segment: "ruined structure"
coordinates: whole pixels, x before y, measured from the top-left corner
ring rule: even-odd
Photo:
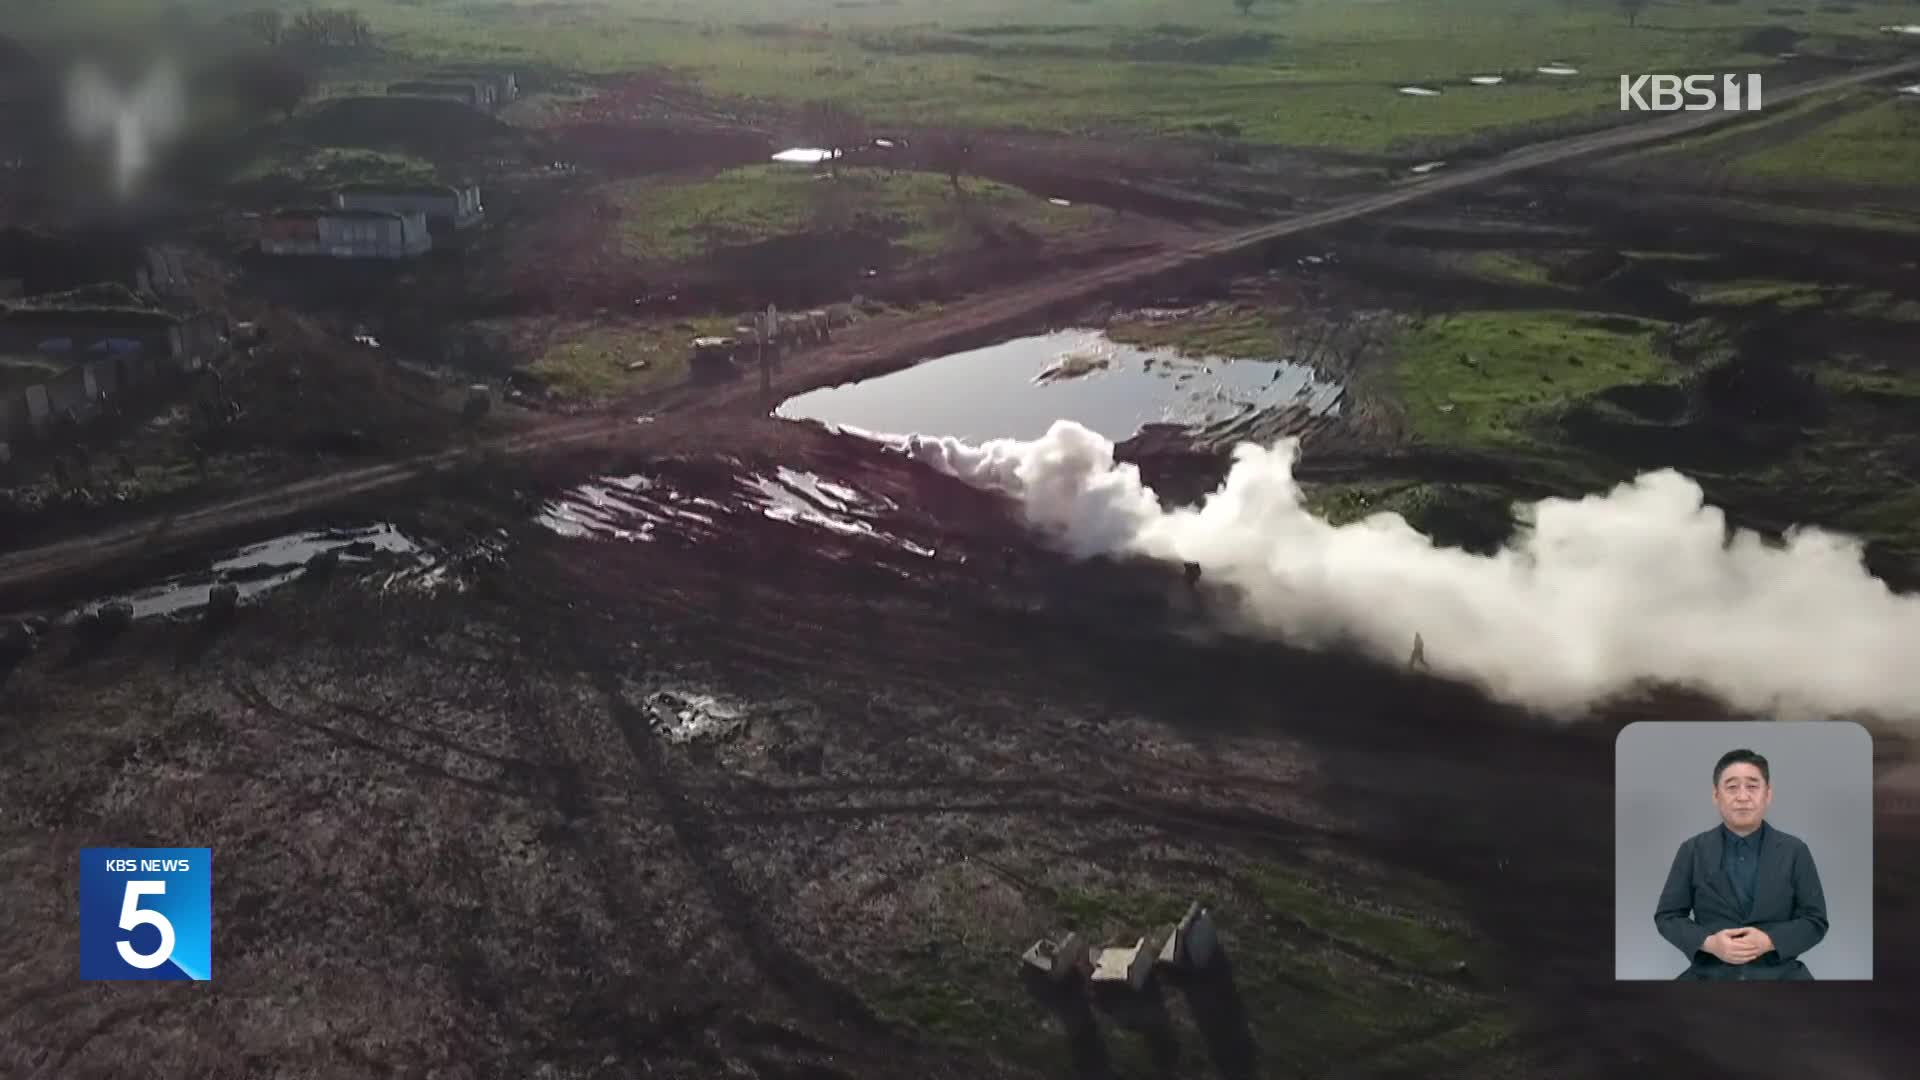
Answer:
[[[517,98],[519,90],[516,77],[512,72],[493,71],[469,68],[443,68],[427,74],[426,80],[433,84],[461,83],[474,85],[477,91],[479,107],[495,110],[512,102]]]
[[[393,83],[385,89],[389,97],[412,97],[454,101],[473,108],[490,108],[487,94],[479,84],[465,80],[446,79],[442,80],[416,80]]]
[[[424,185],[417,186],[361,184],[344,187],[334,195],[335,208],[344,211],[367,211],[424,215],[430,229],[459,230],[479,223],[485,215],[478,186]]]
[[[261,250],[269,255],[400,259],[421,256],[432,249],[432,241],[424,212],[405,213],[375,210],[315,209],[280,210],[263,222],[260,243]]]
[[[177,372],[192,371],[217,362],[228,347],[225,317],[205,311],[173,312],[154,307],[123,287],[107,284],[0,306],[0,443],[12,449],[47,436],[64,423],[84,423],[129,394]]]

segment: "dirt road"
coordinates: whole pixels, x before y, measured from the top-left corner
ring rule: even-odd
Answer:
[[[1679,113],[1519,150],[1481,165],[1429,176],[1395,189],[1255,228],[1228,231],[1188,245],[1155,252],[1045,284],[998,291],[948,307],[935,317],[914,321],[888,320],[865,325],[831,347],[787,366],[774,380],[773,398],[879,374],[939,352],[981,344],[1054,316],[1066,315],[1101,297],[1253,254],[1276,242],[1507,178],[1535,168],[1638,147],[1753,117],[1748,113]],[[177,553],[280,520],[340,504],[495,455],[515,457],[604,443],[638,446],[697,422],[711,434],[716,411],[768,408],[755,379],[717,390],[677,390],[623,406],[609,416],[557,420],[488,444],[306,480],[248,497],[18,552],[0,558],[0,611],[66,587],[106,567]],[[1800,98],[1920,71],[1920,57],[1804,83],[1772,93],[1767,104],[1776,108]],[[655,424],[635,424],[640,412],[658,416]]]

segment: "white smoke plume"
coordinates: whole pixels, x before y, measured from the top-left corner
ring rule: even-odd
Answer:
[[[125,90],[115,84],[97,65],[78,64],[69,75],[66,96],[68,129],[76,140],[112,139],[115,190],[123,200],[131,196],[153,160],[157,147],[181,133],[187,122],[186,94],[183,80],[174,66],[162,60],[154,65],[142,82]]]
[[[1651,472],[1604,495],[1546,500],[1522,509],[1523,530],[1491,557],[1437,546],[1393,513],[1337,527],[1309,513],[1293,474],[1297,443],[1239,447],[1222,486],[1197,507],[1164,511],[1132,465],[1115,463],[1113,443],[1078,424],[1061,420],[1039,441],[999,440],[975,447],[952,439],[910,438],[908,452],[970,483],[1002,491],[1020,501],[1029,523],[1073,555],[1130,554],[1202,564],[1206,581],[1234,585],[1254,625],[1286,641],[1315,647],[1343,641],[1394,663],[1406,661],[1417,632],[1432,670],[1479,685],[1497,699],[1567,716],[1648,681],[1693,687],[1744,711],[1790,718],[1867,714],[1903,719],[1920,718],[1920,598],[1898,595],[1866,571],[1860,541],[1813,528],[1796,529],[1777,545],[1748,530],[1728,536],[1725,519],[1694,482],[1674,471]]]

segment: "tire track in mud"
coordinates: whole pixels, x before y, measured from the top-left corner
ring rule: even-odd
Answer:
[[[606,1040],[612,1038],[619,1065],[630,1068],[659,1057],[663,1042],[706,1069],[719,1071],[725,1063],[706,1043],[712,1011],[674,1009],[671,1016],[631,1011],[630,1003],[657,999],[662,979],[645,974],[677,972],[679,958],[637,946],[655,938],[622,922],[632,911],[631,897],[649,894],[649,885],[626,870],[637,862],[616,838],[610,810],[592,794],[595,788],[571,743],[590,748],[600,733],[579,728],[582,717],[568,717],[569,710],[546,708],[530,672],[567,671],[575,662],[546,628],[565,625],[566,611],[531,621],[524,610],[514,612],[516,625],[541,629],[511,630],[503,620],[491,628],[505,637],[498,666],[505,669],[503,698],[515,742],[540,765],[543,801],[561,816],[560,824],[540,828],[540,847],[557,846],[588,885],[616,939],[600,940],[576,911],[554,913],[568,921],[563,969],[592,975],[587,983],[568,987],[574,1002],[563,1014],[531,1017],[519,1025],[520,1045],[590,1047],[583,1065],[599,1063]],[[666,997],[681,1002],[700,1001],[695,987]],[[485,967],[475,980],[480,987],[496,980]],[[571,1028],[571,1038],[559,1036],[554,1027]],[[538,1062],[521,1062],[528,1073]],[[615,965],[619,956],[628,970]]]
[[[427,780],[451,783],[493,799],[493,813],[521,820],[534,830],[533,850],[549,852],[550,866],[528,872],[558,877],[558,884],[528,907],[498,890],[522,871],[506,873],[484,840],[491,828],[485,823],[456,845],[441,845],[430,873],[462,900],[433,909],[448,925],[439,938],[449,987],[463,1009],[454,1022],[462,1060],[508,1075],[533,1075],[544,1065],[593,1070],[609,1056],[629,1070],[669,1053],[716,1074],[725,1063],[709,1044],[713,1011],[675,1006],[634,1011],[632,1003],[699,1001],[692,988],[661,993],[679,977],[679,956],[646,945],[657,937],[628,925],[634,897],[660,894],[626,869],[642,862],[614,838],[617,828],[578,754],[605,733],[566,726],[569,710],[546,703],[530,672],[566,669],[553,638],[537,633],[516,633],[484,614],[478,625],[453,626],[444,619],[407,629],[425,641],[418,651],[446,678],[467,686],[453,701],[463,712],[477,707],[461,698],[492,699],[511,748],[505,754],[482,750],[382,715],[382,710],[314,691],[292,703],[243,676],[228,682],[228,692],[245,707]],[[505,773],[498,782],[476,780],[428,759],[450,752]],[[576,899],[593,905],[616,936],[597,933]],[[447,649],[433,640],[452,633],[478,650]]]
[[[542,629],[514,637],[523,644],[534,644],[539,668],[586,687],[598,701],[613,732],[601,727],[592,710],[575,710],[573,736],[549,735],[537,738],[564,767],[559,794],[570,825],[588,834],[570,846],[595,864],[599,890],[610,921],[620,927],[633,920],[635,897],[659,898],[660,882],[608,868],[635,864],[637,855],[614,839],[616,815],[632,815],[606,799],[587,796],[589,770],[578,763],[577,751],[597,747],[604,753],[609,735],[628,750],[613,767],[632,766],[647,803],[644,812],[666,830],[690,878],[694,893],[668,902],[687,913],[712,912],[713,932],[731,936],[744,948],[751,965],[818,1029],[846,1031],[865,1038],[892,1038],[896,1030],[873,1015],[858,994],[839,985],[778,939],[758,914],[757,901],[726,864],[726,844],[713,827],[713,818],[682,792],[647,717],[626,698],[622,681],[646,682],[652,671],[647,651],[620,648],[628,636],[601,637],[595,605],[569,601],[563,593],[524,577],[512,596],[514,621]],[[831,1062],[855,1053],[850,1047],[753,1019],[751,1001],[716,999],[727,985],[724,973],[710,973],[665,998],[694,1004],[694,1021],[664,1026],[658,1034],[713,1074],[724,1071],[728,1057],[743,1053],[752,1058],[779,1049]],[[688,969],[689,953],[632,956],[635,972]],[[661,1000],[660,979],[649,978],[621,998]],[[534,729],[545,727],[553,712],[527,717]],[[656,927],[634,935],[651,940],[671,935]],[[813,1065],[820,1077],[838,1075],[831,1067]],[[687,933],[708,937],[704,922]],[[595,961],[605,967],[604,949]]]
[[[674,779],[650,724],[627,700],[604,657],[589,670],[576,663],[576,676],[588,680],[598,691],[635,764],[646,779],[677,840],[683,857],[698,876],[705,898],[719,914],[728,931],[744,946],[754,967],[802,1013],[830,1029],[849,1029],[864,1037],[896,1042],[897,1028],[876,1016],[860,995],[825,975],[818,966],[778,939],[774,930],[758,915],[756,899],[725,862],[726,843],[716,832],[714,819],[689,798]],[[576,638],[577,657],[595,657],[593,644]]]

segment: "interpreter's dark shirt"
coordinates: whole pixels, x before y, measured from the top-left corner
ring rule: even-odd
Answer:
[[[1735,834],[1723,824],[1723,847],[1722,868],[1729,879],[1744,912],[1751,912],[1756,886],[1760,853],[1767,829],[1764,822],[1760,829],[1744,837]]]

